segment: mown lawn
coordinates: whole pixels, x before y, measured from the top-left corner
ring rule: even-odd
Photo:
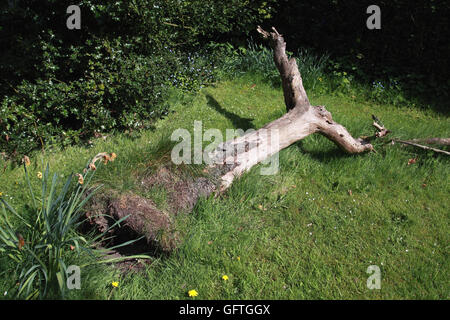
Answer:
[[[449,299],[449,285],[447,275],[450,270],[448,255],[449,233],[449,163],[447,157],[403,147],[376,143],[377,153],[349,156],[338,150],[336,146],[322,136],[314,135],[281,151],[279,174],[262,177],[259,165],[237,180],[222,197],[202,199],[190,215],[178,217],[177,226],[184,238],[181,248],[167,256],[157,256],[149,267],[139,273],[121,275],[114,267],[102,265],[82,270],[82,290],[70,291],[69,299],[187,299],[189,290],[194,289],[200,294],[194,299],[398,299],[416,298]],[[155,168],[170,155],[170,135],[176,128],[185,128],[192,132],[194,120],[203,120],[203,129],[218,128],[224,133],[227,128],[258,128],[282,115],[285,109],[281,90],[247,77],[204,89],[194,97],[174,95],[172,113],[155,125],[155,130],[130,135],[124,133],[95,140],[91,147],[70,147],[63,151],[49,150],[33,155],[30,169],[32,177],[44,169],[42,163],[49,162],[52,171],[64,176],[78,171],[98,152],[116,152],[118,159],[97,171],[96,181],[119,191],[138,190],[135,178]],[[355,136],[372,134],[371,114],[377,115],[396,138],[450,137],[450,119],[429,110],[410,109],[359,101],[358,97],[315,96],[313,91],[310,95],[311,103],[325,105],[337,120]],[[21,168],[8,164],[0,177],[0,193],[20,210],[29,201]],[[366,285],[369,265],[380,266],[382,278],[380,290],[369,290]],[[11,267],[3,257],[1,267],[7,274],[0,279],[0,289],[11,284]],[[119,288],[112,288],[111,281],[119,281]],[[40,181],[34,177],[33,183],[37,191]],[[417,158],[416,163],[407,165],[411,158]],[[226,281],[222,279],[223,274],[230,278]]]

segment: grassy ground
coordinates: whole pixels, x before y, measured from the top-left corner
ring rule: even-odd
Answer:
[[[449,217],[449,164],[447,158],[398,146],[376,145],[377,153],[349,156],[339,151],[336,146],[321,136],[313,135],[280,152],[280,169],[278,175],[260,176],[258,166],[235,182],[225,195],[219,198],[202,199],[196,206],[192,214],[178,218],[177,224],[184,237],[183,245],[170,256],[155,257],[152,265],[141,273],[122,275],[110,266],[97,266],[82,270],[82,289],[70,292],[69,299],[186,299],[188,290],[195,289],[199,294],[196,299],[370,299],[416,298],[449,299],[448,271]],[[258,128],[284,114],[282,92],[259,81],[243,78],[205,89],[193,98],[173,96],[173,112],[156,124],[155,130],[134,135],[122,134],[95,140],[91,148],[72,147],[62,151],[49,151],[32,156],[31,174],[35,177],[38,171],[43,171],[42,162],[49,162],[52,170],[65,175],[81,169],[92,156],[101,151],[114,152],[119,156],[116,161],[99,170],[96,180],[119,191],[137,190],[136,177],[157,166],[170,152],[170,135],[176,128],[185,128],[192,132],[194,120],[203,120],[203,129],[214,128]],[[310,95],[311,103],[326,105],[336,121],[342,123],[355,136],[372,134],[370,114],[376,114],[397,138],[450,136],[450,120],[444,116],[428,111],[373,104],[346,97],[315,96],[313,91]],[[24,192],[23,170],[8,164],[0,177],[0,192],[20,210],[29,200]],[[382,274],[381,290],[369,290],[366,286],[369,265],[379,265]],[[11,280],[2,276],[0,288],[6,287]],[[112,288],[111,281],[119,281],[119,288]],[[416,164],[407,165],[410,158],[417,158]],[[0,266],[3,270],[12,267],[3,262]],[[37,188],[40,182],[35,178],[33,182]]]

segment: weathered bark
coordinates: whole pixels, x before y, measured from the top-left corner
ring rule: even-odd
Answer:
[[[264,38],[268,39],[274,52],[274,61],[281,77],[285,103],[288,112],[295,107],[305,112],[310,108],[310,104],[303,86],[302,79],[295,58],[288,59],[286,52],[286,44],[282,36],[273,27],[274,33],[265,32],[261,27],[258,26],[257,30]]]
[[[373,146],[365,139],[360,138],[356,139],[341,125],[333,121],[331,114],[324,106],[311,106],[307,96],[295,58],[288,59],[286,52],[286,44],[282,36],[273,27],[273,32],[268,32],[259,27],[258,31],[264,38],[268,39],[274,53],[274,61],[280,73],[287,112],[284,116],[268,124],[256,131],[223,143],[214,151],[209,154],[214,163],[210,167],[224,166],[226,164],[230,165],[229,170],[222,175],[220,181],[220,191],[223,191],[230,186],[236,176],[240,175],[265,159],[294,143],[314,133],[322,134],[348,153],[354,154],[373,150]],[[272,135],[277,135],[279,139],[278,143],[274,144],[271,139]],[[388,132],[379,131],[381,136],[385,136]]]

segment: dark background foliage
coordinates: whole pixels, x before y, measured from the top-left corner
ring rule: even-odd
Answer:
[[[448,103],[450,84],[449,72],[450,40],[450,2],[437,0],[419,1],[396,0],[390,1],[316,0],[312,1],[278,0],[276,7],[276,15],[267,25],[275,25],[285,37],[289,48],[293,51],[301,47],[310,47],[319,52],[327,52],[350,72],[354,70],[358,77],[368,82],[395,77],[400,80],[410,95],[423,97],[424,101],[438,100],[438,104]],[[366,27],[366,21],[369,16],[366,12],[367,6],[377,4],[381,10],[381,30],[371,30]]]
[[[433,104],[446,111],[448,106],[450,37],[448,18],[450,6],[447,1],[430,1],[418,3],[407,1],[377,1],[382,13],[382,30],[370,30],[366,29],[366,7],[372,3],[367,1],[283,0],[229,0],[225,1],[205,0],[180,1],[176,0],[146,0],[114,1],[82,0],[77,3],[81,9],[82,30],[68,30],[66,26],[66,8],[74,2],[63,0],[8,0],[0,3],[0,151],[9,154],[27,153],[36,148],[55,143],[63,146],[84,141],[95,133],[117,130],[150,127],[153,120],[164,115],[168,111],[167,98],[173,88],[192,91],[216,80],[217,72],[229,51],[223,49],[226,42],[242,47],[251,38],[259,41],[255,31],[257,25],[274,26],[285,35],[290,51],[307,48],[320,55],[327,53],[330,57],[327,67],[332,74],[345,75],[342,88],[347,85],[347,72],[362,82],[371,83],[376,80],[395,81],[412,96],[420,97],[426,103]]]

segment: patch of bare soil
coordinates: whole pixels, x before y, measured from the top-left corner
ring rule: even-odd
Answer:
[[[168,211],[162,210],[157,207],[153,200],[130,192],[121,194],[111,190],[102,191],[91,199],[87,207],[86,214],[89,228],[93,228],[102,233],[106,231],[118,220],[127,217],[120,225],[109,230],[107,237],[112,239],[102,241],[103,248],[112,247],[131,240],[143,238],[129,245],[109,251],[106,258],[123,258],[129,256],[143,254],[149,255],[166,254],[174,251],[181,242],[179,233],[174,229],[174,218],[180,213],[190,213],[200,197],[209,195],[216,189],[213,173],[207,172],[210,178],[194,176],[186,171],[169,164],[161,166],[157,171],[140,179],[140,184],[144,191],[154,188],[162,188],[167,192]],[[130,259],[114,265],[123,271],[138,271],[151,262],[140,260]]]
[[[125,225],[136,233],[145,236],[149,244],[152,243],[165,251],[172,251],[176,246],[176,234],[172,228],[172,220],[169,213],[159,210],[151,199],[147,199],[135,194],[124,194],[111,201],[109,205],[109,211],[115,219],[120,219],[128,216],[124,223]]]
[[[182,212],[186,213],[190,213],[201,196],[206,196],[215,190],[216,186],[210,179],[203,177],[193,177],[179,171],[174,170],[168,166],[163,166],[153,174],[143,179],[141,184],[144,189],[150,189],[154,187],[164,188],[168,193],[168,200],[171,211],[176,215]]]
[[[116,246],[131,240],[141,239],[130,244],[122,247],[110,250],[102,259],[123,258],[129,256],[146,254],[152,256],[169,253],[177,248],[178,240],[178,236],[172,225],[172,220],[169,213],[162,211],[157,208],[152,200],[130,193],[119,195],[115,192],[111,191],[105,191],[94,196],[87,207],[86,215],[87,221],[85,225],[85,231],[95,229],[95,231],[102,233],[108,230],[115,222],[124,217],[127,217],[120,225],[110,229],[100,245],[103,248],[108,248]],[[123,272],[142,270],[140,269],[152,262],[144,259],[130,259],[113,264]]]

